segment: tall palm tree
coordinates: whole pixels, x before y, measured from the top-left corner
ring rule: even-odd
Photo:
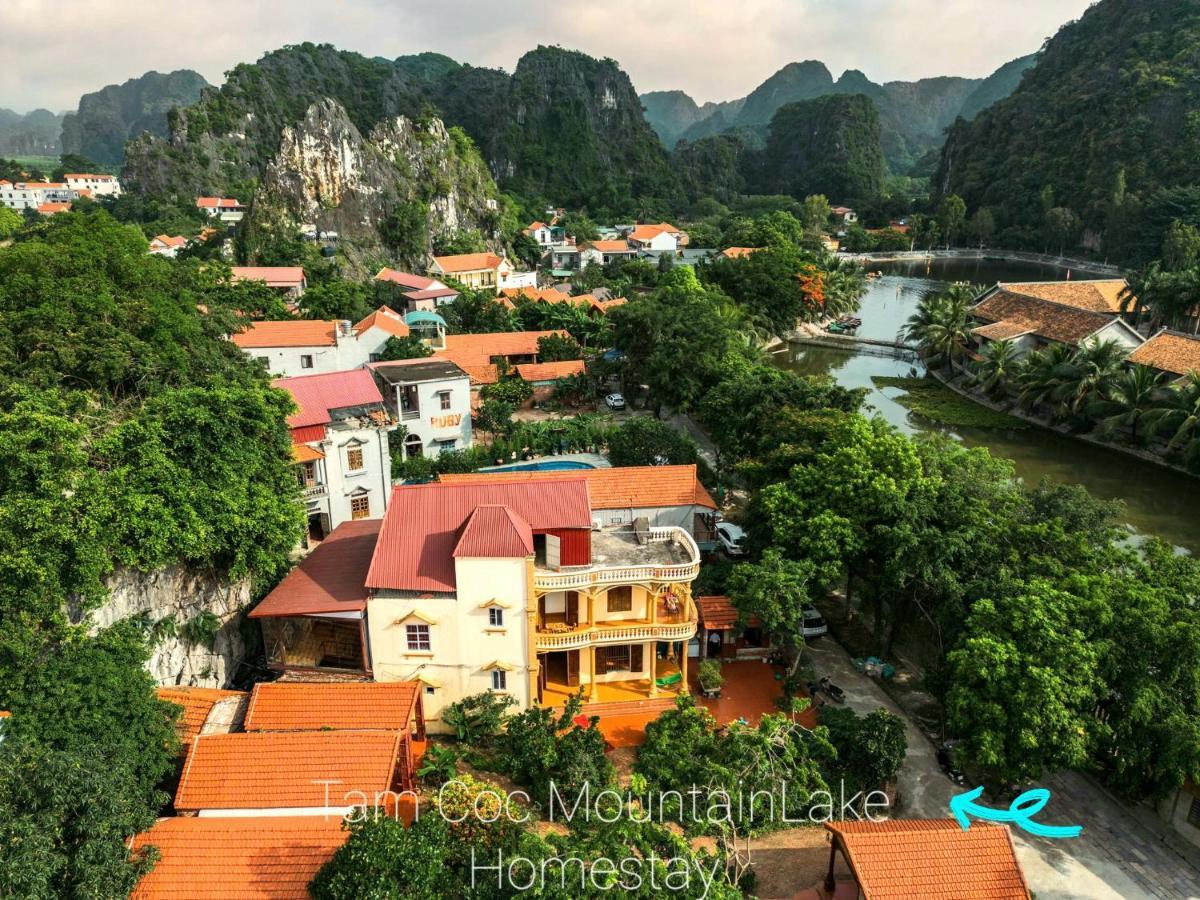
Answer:
[[[1032,352],[1026,357],[1018,382],[1021,389],[1018,400],[1021,405],[1030,409],[1042,404],[1053,405],[1055,392],[1061,381],[1065,378],[1073,356],[1073,349],[1063,344],[1052,344]]]
[[[1022,362],[1017,346],[1010,340],[988,342],[979,352],[980,359],[972,365],[971,384],[979,386],[988,396],[997,397],[1005,395],[1022,370]]]
[[[968,310],[975,297],[970,285],[959,283],[942,292],[928,294],[919,301],[917,311],[909,317],[899,333],[903,340],[915,342],[921,355],[931,364],[940,366],[950,364],[965,356],[969,337]]]
[[[1093,341],[1081,345],[1072,356],[1052,394],[1052,399],[1059,403],[1064,412],[1073,415],[1082,415],[1090,404],[1104,398],[1121,372],[1127,351],[1114,341]]]
[[[1144,420],[1152,434],[1169,433],[1168,450],[1180,451],[1185,461],[1190,465],[1200,464],[1200,371],[1192,370],[1181,385],[1170,390],[1157,407],[1145,413]]]
[[[1111,435],[1119,428],[1130,428],[1132,443],[1137,444],[1139,439],[1139,428],[1148,412],[1156,408],[1167,378],[1163,373],[1146,366],[1134,364],[1127,368],[1112,382],[1105,397],[1089,404],[1088,415],[1098,419],[1102,434]]]
[[[1177,330],[1193,330],[1200,334],[1200,316],[1195,316],[1194,311],[1200,307],[1200,270],[1190,269],[1174,272],[1162,271],[1156,261],[1134,276],[1130,286],[1131,295],[1136,288],[1137,306],[1151,310],[1153,328],[1164,325]],[[1123,305],[1132,302],[1128,297],[1123,297]]]

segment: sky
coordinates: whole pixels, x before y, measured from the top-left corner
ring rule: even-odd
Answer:
[[[657,4],[627,0],[215,0],[152,6],[130,0],[0,0],[0,106],[23,112],[41,106],[57,111],[74,109],[81,94],[155,70],[194,69],[214,84],[236,63],[253,61],[271,49],[308,40],[388,58],[431,49],[470,64],[512,70],[521,55],[539,44],[554,44],[617,60],[639,91],[683,89],[699,102],[740,98],[788,62],[819,58],[836,77],[846,68],[858,68],[874,81],[907,80],[938,75],[984,76],[1008,60],[1034,51],[1063,24],[1084,12],[1090,0],[695,0]]]

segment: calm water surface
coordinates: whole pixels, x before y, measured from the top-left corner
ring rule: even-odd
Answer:
[[[1200,554],[1200,479],[1191,478],[1039,428],[1009,431],[944,427],[915,416],[893,399],[903,392],[895,388],[875,389],[871,377],[920,374],[923,368],[910,357],[902,359],[877,353],[792,345],[774,355],[777,365],[802,374],[831,374],[844,386],[867,388],[870,408],[907,434],[944,432],[968,446],[986,446],[996,456],[1013,460],[1017,475],[1031,485],[1046,476],[1061,482],[1081,484],[1098,497],[1125,501],[1128,523],[1139,533],[1151,533]],[[1066,279],[1067,271],[1051,267],[978,261],[943,261],[871,265],[887,274],[872,282],[858,313],[864,321],[860,336],[891,340],[924,294],[954,280],[986,285],[998,281]]]

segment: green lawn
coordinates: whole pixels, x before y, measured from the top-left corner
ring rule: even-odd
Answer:
[[[59,165],[59,158],[54,156],[13,156],[8,157],[20,165],[28,169],[39,169],[47,173]]]
[[[965,427],[1009,429],[1025,429],[1031,427],[1025,421],[976,403],[959,395],[931,377],[917,378],[885,376],[876,376],[871,379],[877,388],[888,387],[901,388],[905,393],[893,399],[915,414],[945,425]]]

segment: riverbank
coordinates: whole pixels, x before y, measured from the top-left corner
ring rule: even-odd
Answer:
[[[1083,271],[1098,277],[1121,277],[1123,273],[1119,266],[1079,258],[1009,250],[959,248],[961,249],[918,251],[895,251],[839,254],[839,257],[862,263],[871,262],[877,263],[898,261],[945,260],[977,260],[1005,264],[1018,263],[1057,267],[1075,271]]]

